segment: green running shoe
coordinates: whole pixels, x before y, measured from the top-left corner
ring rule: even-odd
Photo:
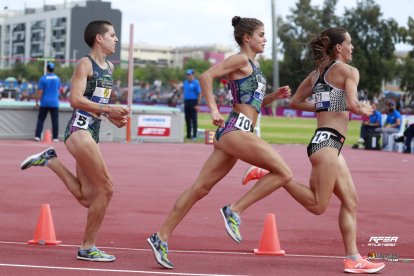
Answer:
[[[173,264],[168,259],[168,244],[164,242],[161,241],[158,236],[156,232],[155,234],[154,234],[150,237],[147,240],[151,247],[155,258],[158,263],[165,268],[171,269],[173,268]]]
[[[235,242],[240,243],[242,240],[242,238],[239,231],[239,227],[241,223],[241,220],[239,216],[234,213],[230,210],[230,205],[227,205],[220,209],[220,211],[223,217],[225,225],[226,230],[229,235]]]
[[[21,164],[20,169],[24,170],[32,166],[43,166],[47,165],[48,160],[58,157],[53,147],[51,147],[37,154],[32,155],[26,158]]]
[[[101,262],[111,262],[115,260],[115,256],[111,255],[108,254],[103,251],[100,250],[94,246],[95,247],[93,247],[89,249],[79,249],[77,259],[82,260],[92,261]]]

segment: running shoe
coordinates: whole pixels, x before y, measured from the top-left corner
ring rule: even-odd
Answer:
[[[24,170],[32,166],[45,166],[50,159],[58,157],[53,147],[51,147],[37,154],[32,155],[26,158],[21,164],[20,169]]]
[[[235,242],[240,243],[242,240],[242,238],[239,231],[239,227],[241,223],[241,220],[239,216],[234,213],[230,210],[230,205],[227,205],[220,209],[220,211],[223,217],[226,230],[229,235]]]
[[[157,234],[157,232],[147,239],[147,241],[151,247],[155,258],[158,263],[165,268],[172,269],[173,267],[173,263],[169,261],[168,256],[168,245],[167,243],[160,240]]]
[[[369,273],[375,273],[379,271],[385,267],[385,263],[376,263],[370,262],[364,258],[361,257],[359,260],[345,259],[344,262],[344,272],[352,273],[356,274]]]
[[[93,247],[89,249],[79,249],[77,258],[80,260],[94,261],[99,262],[111,262],[115,260],[115,256],[111,255],[108,254],[103,251],[100,250],[94,246],[95,247]]]
[[[255,166],[251,166],[246,172],[243,177],[242,180],[242,184],[245,185],[252,180],[260,179],[262,177],[268,173],[270,172],[266,170]]]

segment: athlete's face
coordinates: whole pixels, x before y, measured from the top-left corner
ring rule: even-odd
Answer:
[[[250,37],[249,42],[251,49],[257,53],[263,53],[265,48],[265,45],[267,41],[266,36],[265,38],[264,26],[259,26]]]
[[[103,49],[104,49],[109,53],[107,54],[111,54],[115,53],[116,47],[116,45],[118,41],[118,39],[115,33],[113,26],[108,25],[107,28],[108,29],[106,33],[103,34],[105,35],[97,35],[100,36],[100,37]]]
[[[350,33],[345,33],[345,39],[341,44],[337,45],[337,47],[340,57],[341,61],[348,63],[352,61],[352,54],[354,47],[352,44],[352,40],[350,35],[348,34]]]

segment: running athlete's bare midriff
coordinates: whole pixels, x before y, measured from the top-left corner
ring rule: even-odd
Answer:
[[[349,111],[344,111],[346,112],[320,112],[316,114],[317,118],[317,127],[320,128],[326,127],[335,129],[344,136],[346,136],[348,129],[349,115]]]

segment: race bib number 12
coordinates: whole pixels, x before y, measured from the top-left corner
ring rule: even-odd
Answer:
[[[327,140],[330,138],[331,133],[326,131],[317,131],[313,138],[311,143],[318,144]]]

